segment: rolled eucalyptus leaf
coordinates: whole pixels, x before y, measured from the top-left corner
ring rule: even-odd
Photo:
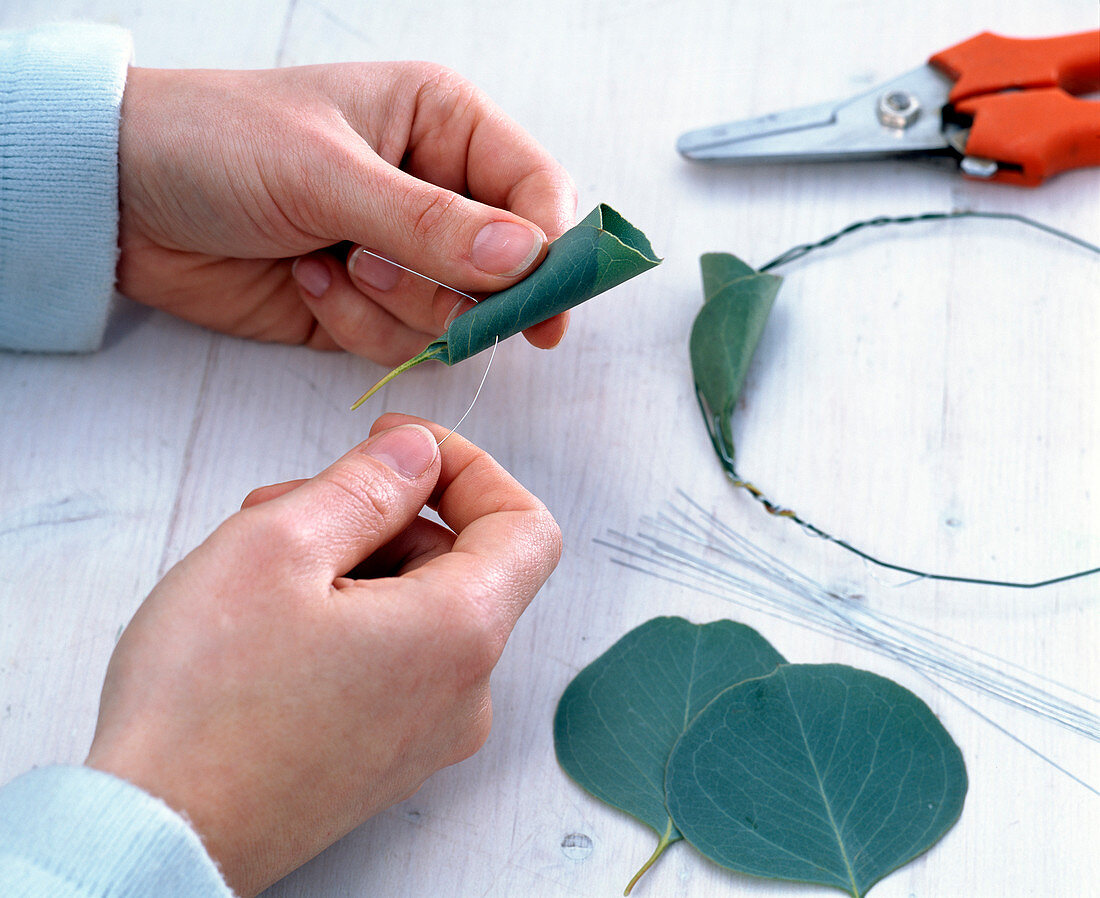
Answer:
[[[414,357],[396,368],[364,394],[351,408],[355,409],[390,379],[422,362],[434,359],[452,365],[491,347],[496,343],[578,305],[657,265],[661,261],[655,254],[646,236],[609,206],[601,203],[577,225],[551,243],[544,261],[533,273],[515,285],[486,298],[453,321],[443,335]]]
[[[671,818],[687,840],[709,858],[732,869],[758,876],[834,886],[859,898],[879,879],[928,849],[955,823],[961,812],[967,789],[967,775],[961,752],[930,709],[912,693],[888,679],[843,665],[783,665],[767,676],[738,684],[720,694],[694,719],[671,753],[665,782]]]
[[[707,253],[700,258],[704,289],[704,303],[695,320],[690,337],[690,351],[693,374],[697,390],[711,419],[708,426],[721,443],[721,448],[732,463],[734,454],[730,422],[735,406],[742,392],[746,375],[782,280],[779,276],[760,273],[735,256],[725,253]]]
[[[559,700],[554,721],[555,750],[560,764],[569,776],[596,797],[627,812],[655,830],[659,837],[657,849],[627,888],[656,860],[666,847],[681,838],[666,809],[665,770],[671,749],[695,715],[718,693],[732,684],[771,672],[785,660],[762,636],[747,626],[726,620],[698,626],[678,617],[658,617],[631,631],[576,676]]]

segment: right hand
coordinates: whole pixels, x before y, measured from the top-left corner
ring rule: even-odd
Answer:
[[[485,453],[454,433],[440,449],[441,427],[393,414],[376,421],[371,438],[312,479],[258,489],[214,534],[170,571],[142,605],[119,641],[108,668],[96,732],[86,764],[128,780],[186,815],[237,895],[253,896],[371,816],[412,794],[429,775],[474,753],[488,735],[491,718],[489,676],[517,619],[554,567],[560,554],[560,532],[546,508]],[[446,528],[417,515],[426,502],[437,510]]]

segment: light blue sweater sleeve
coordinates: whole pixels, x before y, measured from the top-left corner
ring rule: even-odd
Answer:
[[[122,780],[88,767],[56,767],[35,769],[0,789],[0,894],[6,898],[232,898],[217,869],[186,822],[163,803]]]
[[[122,29],[95,25],[52,25],[21,32],[0,32],[0,347],[26,350],[88,351],[100,345],[112,294],[117,251],[119,111],[132,44]],[[21,898],[233,898],[189,824],[164,804],[121,779],[85,767],[51,767],[34,770],[0,789],[0,897]]]
[[[113,293],[117,252],[118,204],[118,137],[121,100],[132,49],[129,33],[113,26],[85,24],[56,24],[23,31],[0,32],[0,348],[42,351],[92,351],[100,346]]]

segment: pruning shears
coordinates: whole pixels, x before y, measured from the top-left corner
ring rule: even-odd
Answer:
[[[1064,170],[1100,165],[1100,102],[1078,96],[1100,89],[1100,30],[1048,38],[1016,39],[985,32],[933,55],[927,64],[848,99],[800,108],[685,133],[678,139],[677,150],[688,159],[719,162],[778,162],[856,160],[907,157],[953,157],[964,176],[1031,187]]]

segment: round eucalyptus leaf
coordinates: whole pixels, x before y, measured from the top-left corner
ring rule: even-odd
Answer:
[[[697,713],[717,694],[732,684],[773,671],[784,659],[758,632],[744,625],[724,620],[698,626],[678,617],[659,617],[632,630],[577,675],[560,698],[554,721],[555,750],[560,764],[570,777],[596,797],[630,814],[655,830],[661,840],[652,862],[667,845],[680,839],[665,806],[665,767],[674,744]]]
[[[967,776],[960,750],[929,708],[915,695],[888,679],[844,665],[782,665],[769,675],[733,686],[716,697],[694,720],[674,748],[667,767],[666,787],[670,816],[684,837],[702,853],[724,866],[753,875],[830,885],[861,897],[878,880],[931,847],[959,818],[967,789]]]

